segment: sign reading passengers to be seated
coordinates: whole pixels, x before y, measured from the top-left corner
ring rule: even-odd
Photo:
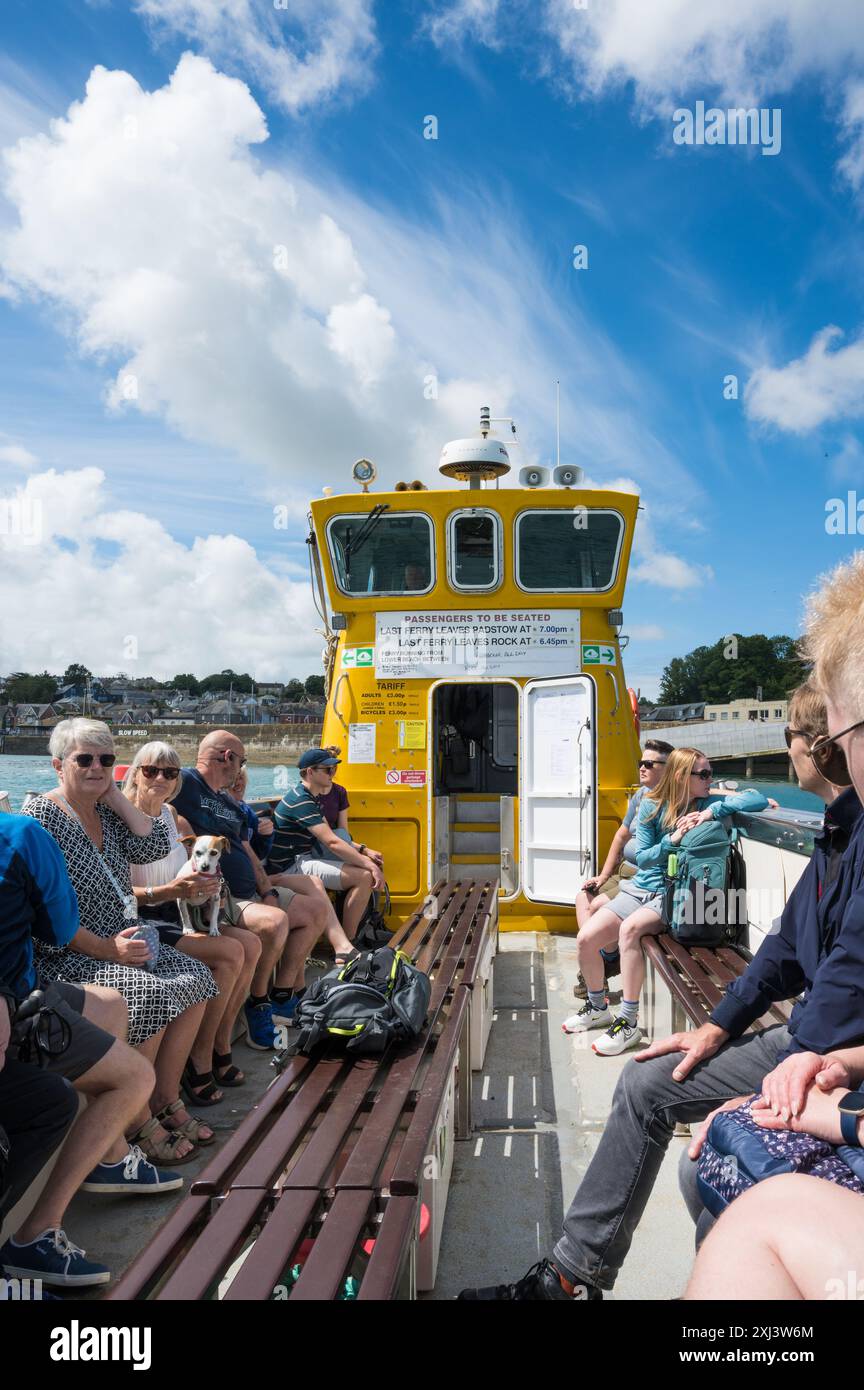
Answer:
[[[447,675],[508,676],[536,677],[572,674],[580,669],[580,611],[533,608],[526,605],[525,610],[476,612],[380,612],[376,619],[375,674],[378,679],[392,677],[437,679]]]

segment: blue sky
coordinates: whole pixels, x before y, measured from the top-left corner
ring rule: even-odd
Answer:
[[[600,484],[629,479],[645,503],[625,609],[627,679],[653,696],[664,663],[729,631],[797,632],[803,593],[861,540],[825,532],[826,502],[853,489],[864,503],[861,190],[864,183],[864,39],[852,0],[838,0],[827,19],[801,0],[695,8],[681,0],[596,0],[583,10],[564,0],[379,3],[369,0],[293,0],[285,11],[260,0],[54,0],[51,20],[26,0],[6,0],[0,68],[0,138],[7,157],[0,217],[0,498],[25,497],[40,508],[39,536],[1,536],[0,671],[84,660],[96,669],[163,673],[233,667],[281,678],[314,670],[320,643],[305,591],[304,499],[345,480],[354,457],[374,457],[384,480],[434,476],[441,444],[473,429],[480,403],[517,419],[521,443],[514,462],[548,461],[554,449],[555,377],[562,390],[562,454]],[[672,111],[706,105],[779,108],[783,142],[773,157],[752,146],[675,146]],[[290,506],[289,529],[274,529],[273,505]],[[588,269],[572,268],[574,245],[588,247]],[[723,399],[727,375],[739,377],[738,399]],[[438,139],[422,138],[426,116],[437,117]],[[438,377],[438,399],[423,397],[428,374]]]

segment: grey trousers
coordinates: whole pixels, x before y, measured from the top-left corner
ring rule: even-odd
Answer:
[[[683,1082],[673,1081],[672,1074],[682,1057],[680,1052],[642,1062],[630,1061],[619,1078],[613,1098],[612,1109],[597,1149],[565,1217],[563,1233],[553,1252],[556,1263],[575,1283],[588,1283],[605,1290],[612,1289],[650,1195],[676,1122],[689,1123],[701,1120],[723,1101],[760,1090],[762,1082],[790,1042],[787,1027],[779,1025],[758,1034],[750,1034],[725,1044],[715,1056],[698,1065]]]

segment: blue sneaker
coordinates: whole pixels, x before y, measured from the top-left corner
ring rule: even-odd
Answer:
[[[81,1185],[80,1190],[108,1194],[160,1194],[180,1188],[184,1179],[175,1172],[159,1169],[149,1162],[140,1146],[132,1145],[126,1158],[112,1164],[101,1163],[94,1168]]]
[[[10,1239],[0,1249],[0,1264],[7,1277],[34,1279],[46,1284],[64,1287],[83,1287],[107,1283],[111,1276],[107,1267],[86,1259],[84,1250],[71,1243],[61,1228],[45,1230],[35,1241],[19,1245]]]
[[[305,991],[295,993],[287,1000],[271,1002],[272,1017],[274,1024],[290,1025],[293,1021],[296,1010]]]
[[[271,1052],[276,1046],[276,1030],[273,1025],[273,1006],[268,999],[265,1004],[244,1004],[243,1011],[246,1016],[246,1041],[248,1046],[256,1048],[260,1052]]]

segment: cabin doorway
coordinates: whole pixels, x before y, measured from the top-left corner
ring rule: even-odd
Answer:
[[[433,878],[468,879],[499,878],[502,891],[508,896],[518,890],[517,808],[519,769],[519,689],[509,682],[458,682],[438,684],[432,691],[432,716]]]

